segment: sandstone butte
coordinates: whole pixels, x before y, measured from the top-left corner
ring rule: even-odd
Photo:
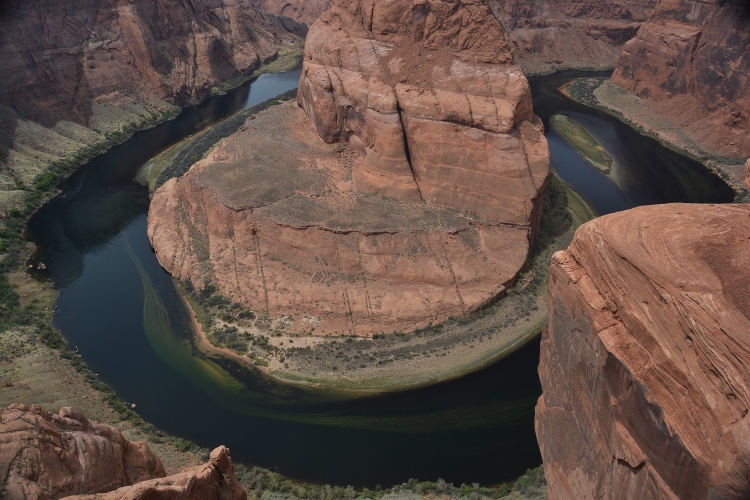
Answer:
[[[626,90],[653,103],[653,109],[670,119],[706,148],[726,156],[745,157],[750,156],[750,53],[746,48],[750,43],[750,5],[743,1],[701,0],[661,0],[652,16],[640,29],[634,39],[626,43],[611,81]]]
[[[544,392],[536,407],[536,427],[551,499],[611,498],[624,499],[747,499],[750,495],[750,307],[750,207],[746,205],[673,205],[643,207],[599,218],[579,228],[568,250],[554,254],[549,276],[549,327],[543,335],[539,372]]]
[[[535,0],[489,0],[492,11],[509,34],[515,50],[517,61],[527,74],[543,74],[562,69],[613,69],[617,63],[623,44],[634,37],[637,31],[653,12],[657,0],[609,0],[605,2],[598,0]]]
[[[22,500],[76,498],[127,499],[213,500],[220,499],[242,500],[247,497],[234,476],[234,469],[227,449],[221,446],[212,452],[209,463],[166,477],[163,465],[144,442],[127,441],[118,430],[89,420],[74,408],[62,408],[58,414],[43,411],[39,405],[28,406],[16,404],[0,411],[0,495],[7,500]],[[69,495],[84,495],[78,498]]]
[[[267,12],[282,17],[288,17],[297,21],[311,26],[317,18],[328,8],[331,0],[252,0],[252,4],[262,11]]]
[[[155,193],[149,213],[148,234],[161,264],[175,276],[199,287],[211,281],[228,298],[287,322],[290,333],[369,335],[378,332],[406,331],[454,316],[461,317],[498,298],[524,265],[538,225],[549,166],[549,155],[541,121],[533,115],[529,86],[498,23],[481,1],[379,2],[337,1],[309,29],[298,99],[303,112],[288,104],[259,114],[180,179],[169,181]]]

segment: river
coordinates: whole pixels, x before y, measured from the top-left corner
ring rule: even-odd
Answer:
[[[278,385],[227,360],[210,360],[197,355],[189,341],[191,319],[170,276],[158,265],[145,234],[149,199],[147,188],[134,181],[138,168],[167,146],[228,115],[296,87],[300,69],[278,75],[262,75],[255,82],[182,112],[176,119],[141,133],[89,162],[61,185],[62,193],[40,210],[29,224],[28,237],[38,245],[50,279],[60,293],[54,323],[74,348],[78,347],[89,366],[127,402],[135,402],[141,417],[163,429],[209,448],[227,443],[236,461],[268,467],[291,477],[314,482],[357,486],[392,485],[411,479],[490,484],[511,480],[541,462],[533,430],[533,408],[541,390],[536,371],[539,354],[539,339],[492,366],[457,380],[416,390],[355,399],[330,391],[310,391]],[[577,189],[601,214],[642,204],[669,201],[728,201],[727,187],[698,165],[633,132],[614,119],[568,101],[553,89],[576,73],[532,79],[536,111],[546,121],[553,113],[571,114],[600,141],[618,164],[608,178],[592,168],[553,132],[548,133],[553,164],[565,181]]]

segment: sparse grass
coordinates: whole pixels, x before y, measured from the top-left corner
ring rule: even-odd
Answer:
[[[588,163],[598,170],[605,174],[610,174],[613,160],[609,154],[597,143],[596,139],[592,136],[582,127],[565,115],[556,114],[550,117],[550,122],[552,126]]]

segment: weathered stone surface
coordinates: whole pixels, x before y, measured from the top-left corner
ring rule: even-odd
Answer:
[[[298,100],[323,141],[330,142],[346,141],[359,151],[363,159],[354,166],[353,180],[357,189],[409,201],[423,201],[470,211],[507,224],[535,226],[549,167],[549,157],[541,123],[533,114],[529,85],[520,68],[513,63],[513,52],[498,21],[492,15],[487,5],[480,1],[435,0],[420,2],[389,0],[385,2],[334,0],[309,31]]]
[[[542,452],[551,499],[607,498],[616,499],[738,499],[750,497],[750,310],[750,207],[743,205],[693,205],[676,204],[640,208],[599,218],[581,227],[568,250],[554,254],[549,283],[550,324],[543,338],[539,372],[543,389],[536,411],[536,432]]]
[[[657,0],[639,0],[635,1],[611,0],[604,2],[597,0],[531,1],[525,0],[490,0],[490,7],[507,32],[514,47],[517,61],[527,74],[543,74],[562,69],[613,69],[618,61],[623,44],[634,37],[638,29],[653,11]]]
[[[229,448],[221,446],[211,451],[209,463],[188,469],[174,475],[163,478],[144,481],[130,486],[126,486],[110,492],[102,494],[66,497],[70,500],[77,499],[81,500],[90,498],[102,500],[244,500],[248,497],[235,477],[234,468],[229,453]]]
[[[405,331],[476,310],[501,294],[523,265],[529,250],[530,226],[502,224],[475,214],[359,192],[350,172],[362,160],[354,149],[325,145],[305,123],[303,111],[290,102],[260,113],[237,133],[224,141],[182,178],[169,181],[155,193],[149,212],[148,234],[160,263],[174,276],[191,282],[199,289],[210,281],[224,296],[258,311],[267,311],[274,322],[280,319],[289,333],[369,335],[382,332]]]
[[[745,164],[747,174],[746,176],[745,183],[748,189],[750,189],[750,159],[746,162],[746,166]]]
[[[300,22],[310,25],[328,8],[331,0],[251,0],[252,4],[262,11],[270,13],[279,16],[288,17]]]
[[[39,406],[12,405],[6,409],[0,409],[0,482],[3,486],[0,497],[9,500],[60,498],[67,495],[104,492],[140,481],[161,477],[166,475],[161,461],[153,454],[145,443],[127,441],[118,430],[88,420],[73,408],[62,408],[58,414],[44,412]]]
[[[682,126],[700,143],[709,149],[724,155],[745,157],[750,156],[750,53],[746,48],[750,43],[750,5],[743,1],[701,0],[661,0],[652,17],[638,32],[637,36],[625,45],[612,82],[638,96],[653,101],[660,111]]]

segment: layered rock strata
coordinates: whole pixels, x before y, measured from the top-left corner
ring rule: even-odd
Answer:
[[[750,4],[737,0],[661,0],[649,21],[638,31],[636,37],[625,45],[616,70],[612,77],[612,82],[630,92],[653,103],[654,109],[682,127],[699,143],[707,149],[727,156],[744,157],[750,156],[750,55],[746,47],[750,44]]]
[[[640,208],[599,218],[581,227],[567,251],[555,253],[549,275],[550,324],[542,342],[539,372],[544,392],[536,408],[536,427],[551,499],[606,498],[631,499],[737,499],[750,497],[750,336],[750,207],[743,205],[688,205],[676,204]]]
[[[543,74],[563,69],[610,69],[615,67],[624,43],[633,38],[640,27],[653,11],[657,0],[640,0],[634,1],[612,0],[604,2],[597,0],[569,0],[563,1],[489,0],[492,11],[509,35],[515,49],[517,61],[527,74]]]
[[[286,32],[270,24],[264,15],[248,5],[248,0],[198,0],[187,2],[140,0],[85,0],[72,3],[58,0],[5,1],[0,8],[0,121],[0,215],[7,209],[5,198],[17,199],[51,163],[70,160],[106,142],[106,138],[145,124],[154,124],[189,100],[206,96],[212,86],[227,78],[251,73],[260,63],[274,57]]]
[[[328,8],[331,0],[252,0],[253,5],[262,11],[270,13],[280,17],[287,17],[303,23],[309,26]]]
[[[12,405],[6,409],[0,409],[0,482],[3,486],[0,495],[9,500],[58,498],[74,494],[87,494],[110,491],[123,486],[165,476],[165,471],[159,458],[153,454],[144,442],[130,442],[117,430],[89,420],[72,408],[62,408],[58,414],[45,412],[38,406]]]
[[[192,282],[198,289],[211,282],[224,296],[269,314],[277,330],[319,335],[332,333],[366,335],[410,329],[473,311],[498,297],[524,264],[529,250],[531,225],[502,223],[472,213],[360,192],[352,178],[352,166],[361,160],[356,149],[323,144],[305,123],[304,113],[291,102],[260,113],[235,134],[222,143],[180,179],[172,179],[156,191],[149,211],[148,234],[160,263],[174,276]]]
[[[501,222],[535,228],[549,167],[549,156],[541,122],[534,116],[528,83],[520,68],[513,63],[513,51],[501,26],[484,2],[445,0],[418,2],[391,0],[385,2],[336,0],[311,28],[307,40],[298,100],[320,137],[327,142],[348,142],[362,155],[353,168],[353,183],[358,189],[406,201],[421,201],[470,211]]]
[[[96,499],[101,500],[245,500],[247,495],[235,477],[234,468],[228,448],[221,446],[211,452],[209,462],[203,465],[187,469],[168,477],[144,481],[130,486],[126,486],[110,492],[101,494],[66,497],[70,500]]]

